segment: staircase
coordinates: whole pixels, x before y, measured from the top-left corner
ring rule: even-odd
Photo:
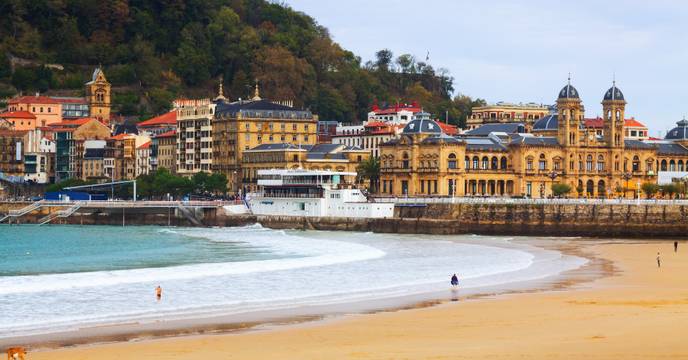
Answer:
[[[22,216],[40,208],[43,204],[43,200],[37,202],[35,202],[23,208],[16,210],[10,210],[8,214],[0,219],[0,223],[1,223],[7,219],[12,218],[16,218]]]
[[[190,210],[186,207],[181,204],[180,203],[177,207],[180,213],[188,220],[192,223],[197,226],[206,226],[196,217],[195,213]]]
[[[58,211],[54,213],[48,215],[44,217],[39,220],[39,225],[43,225],[49,223],[56,218],[60,217],[61,218],[66,218],[70,216],[80,209],[83,204],[81,202],[77,202],[67,209]]]

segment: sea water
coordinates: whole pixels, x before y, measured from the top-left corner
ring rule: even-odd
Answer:
[[[0,313],[3,317],[0,338],[65,331],[87,326],[177,319],[216,314],[229,315],[257,311],[409,295],[446,289],[449,278],[454,273],[459,275],[462,287],[478,287],[544,277],[582,265],[585,260],[510,242],[511,238],[474,236],[444,236],[273,230],[256,225],[236,228],[183,228],[80,226],[0,226]],[[163,300],[155,301],[154,288],[159,285],[163,288]]]

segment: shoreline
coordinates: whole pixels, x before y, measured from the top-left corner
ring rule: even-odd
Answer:
[[[239,314],[199,317],[158,322],[139,323],[133,320],[125,324],[90,326],[74,331],[0,339],[0,346],[20,344],[29,345],[32,351],[48,351],[60,349],[89,347],[115,343],[129,343],[193,337],[248,333],[266,329],[279,329],[338,320],[357,315],[386,313],[439,306],[453,302],[473,301],[516,294],[563,290],[600,278],[613,275],[614,271],[609,262],[584,251],[576,246],[567,245],[572,240],[541,240],[516,240],[514,245],[506,246],[517,248],[525,245],[559,252],[563,255],[585,258],[588,262],[577,268],[539,279],[521,280],[515,282],[450,291],[441,291],[384,298],[371,299],[334,304],[324,304],[283,309],[264,310]]]
[[[524,358],[541,359],[564,358],[628,359],[665,358],[688,358],[688,345],[680,335],[688,330],[688,290],[683,283],[688,270],[688,253],[681,242],[678,253],[674,254],[671,242],[641,241],[604,241],[571,240],[572,246],[578,247],[606,261],[614,276],[601,277],[580,286],[567,286],[561,291],[542,291],[483,298],[469,301],[449,302],[436,306],[370,314],[353,315],[292,326],[281,326],[231,334],[194,336],[68,348],[30,353],[32,359],[88,359],[117,360],[134,353],[143,358],[201,360],[206,359],[248,358],[314,359],[441,358],[500,359]],[[657,251],[661,251],[663,258],[662,268],[658,270],[654,257]]]

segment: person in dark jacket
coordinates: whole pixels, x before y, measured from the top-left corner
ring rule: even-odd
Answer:
[[[456,274],[454,274],[451,278],[451,285],[454,286],[458,286],[458,278]]]

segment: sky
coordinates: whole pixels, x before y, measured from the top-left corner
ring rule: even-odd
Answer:
[[[602,114],[602,97],[615,78],[627,101],[626,110],[627,118],[632,116],[649,127],[651,136],[663,135],[688,113],[688,1],[680,0],[590,0],[548,1],[494,0],[490,1],[438,0],[411,1],[400,0],[285,0],[286,4],[315,18],[318,23],[328,28],[334,40],[366,61],[373,59],[376,51],[388,47],[396,56],[407,53],[423,61],[429,51],[429,63],[436,68],[447,68],[454,78],[455,94],[461,93],[493,103],[498,101],[553,104],[560,89],[565,85],[570,71],[572,84],[580,92],[587,118]]]

